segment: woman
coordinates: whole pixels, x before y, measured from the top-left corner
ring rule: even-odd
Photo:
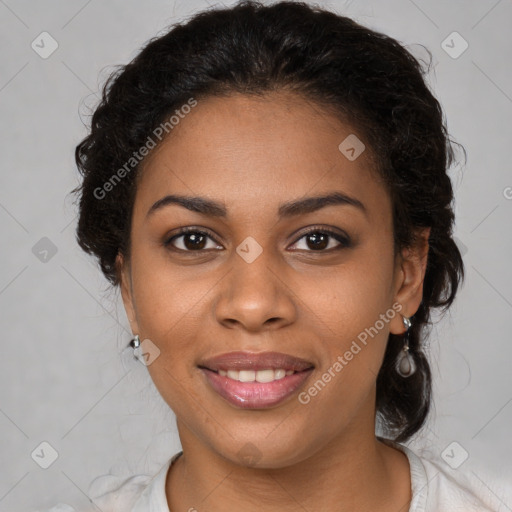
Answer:
[[[136,58],[107,81],[88,136],[77,146],[76,157],[82,176],[78,240],[84,250],[96,256],[107,279],[120,289],[134,338],[132,344],[165,401],[175,413],[182,448],[156,476],[138,475],[123,482],[101,477],[94,482],[92,496],[101,510],[202,511],[332,511],[427,512],[492,510],[487,495],[469,482],[453,480],[442,464],[421,458],[403,444],[424,426],[431,402],[431,372],[423,348],[432,311],[451,306],[464,273],[462,260],[453,238],[453,191],[447,172],[455,156],[440,106],[425,83],[421,64],[396,41],[344,17],[297,2],[283,2],[268,6],[246,1],[232,8],[206,11],[149,42]]]

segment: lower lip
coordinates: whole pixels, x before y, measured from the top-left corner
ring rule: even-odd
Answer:
[[[313,368],[292,374],[268,383],[250,382],[242,382],[228,378],[208,369],[201,368],[202,373],[205,375],[212,388],[221,396],[233,405],[240,408],[257,409],[262,409],[271,407],[280,403],[296,392],[298,388],[302,385],[312,372]]]

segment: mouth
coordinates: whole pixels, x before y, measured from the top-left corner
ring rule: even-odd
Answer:
[[[257,353],[241,352],[231,352],[202,362],[197,366],[205,377],[208,385],[218,394],[232,405],[239,408],[250,409],[262,409],[274,407],[296,393],[301,386],[313,372],[314,366],[311,362],[285,354],[274,352]]]

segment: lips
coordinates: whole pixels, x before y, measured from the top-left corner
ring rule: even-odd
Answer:
[[[244,352],[230,352],[201,362],[198,366],[210,388],[231,404],[238,408],[263,409],[274,407],[296,393],[313,372],[314,366],[311,362],[286,354],[275,352],[254,353]]]
[[[256,371],[260,370],[273,369],[273,370],[282,369],[289,371],[299,372],[314,367],[313,363],[287,354],[276,352],[269,352],[253,353],[240,351],[227,353],[202,361],[198,366],[217,372],[220,370],[226,371],[231,370],[241,371],[246,370],[251,370]]]

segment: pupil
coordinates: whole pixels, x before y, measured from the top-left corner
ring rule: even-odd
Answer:
[[[188,250],[189,249],[201,249],[204,247],[205,243],[205,239],[204,235],[191,233],[192,234],[187,234],[184,239],[184,243]],[[192,244],[187,242],[192,241]]]
[[[328,246],[328,239],[329,235],[324,234],[320,233],[313,233],[307,236],[308,244],[312,239],[313,243],[313,247],[309,247],[311,248],[316,249],[322,249]]]

